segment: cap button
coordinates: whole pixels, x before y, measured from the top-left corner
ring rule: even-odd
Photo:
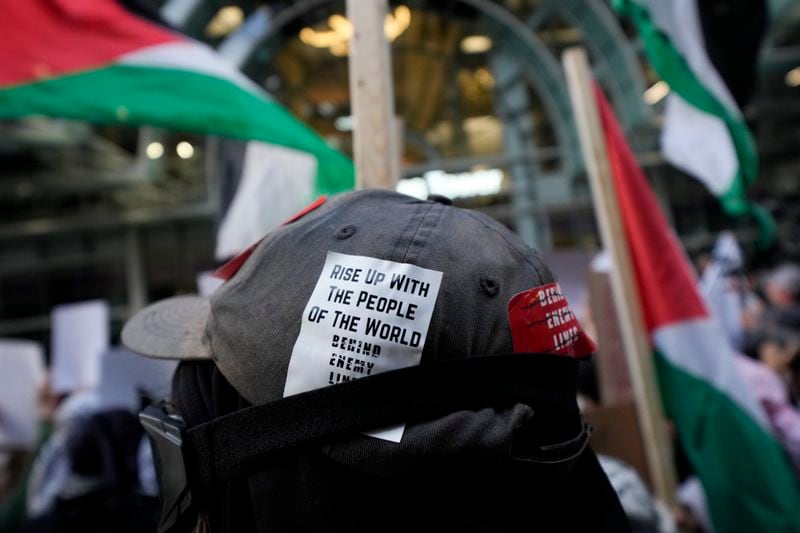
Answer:
[[[427,196],[427,200],[439,203],[445,205],[452,205],[453,203],[452,199],[442,195],[436,194],[431,194]]]

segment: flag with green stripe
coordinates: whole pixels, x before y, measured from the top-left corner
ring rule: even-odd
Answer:
[[[0,118],[9,119],[38,115],[68,118],[105,124],[144,125],[262,142],[311,155],[315,164],[304,166],[309,176],[297,176],[297,180],[309,180],[312,195],[329,194],[351,189],[354,185],[354,169],[349,159],[326,144],[322,139],[236,69],[225,62],[209,47],[132,14],[113,0],[25,0],[7,3],[0,18]],[[310,202],[310,198],[298,199],[298,205]]]
[[[655,359],[659,390],[667,415],[673,422],[687,456],[704,487],[714,528],[717,533],[800,533],[800,485],[786,454],[773,432],[765,412],[737,371],[735,355],[718,323],[710,314],[697,288],[697,280],[675,234],[671,231],[641,170],[638,166],[607,101],[598,89],[598,103],[617,200],[632,262],[639,299]]]
[[[760,226],[762,244],[774,238],[774,222],[766,211],[747,199],[747,189],[759,175],[759,165],[756,144],[739,107],[728,86],[709,56],[698,0],[614,0],[616,8],[632,20],[642,40],[647,57],[659,76],[669,85],[671,92],[667,98],[661,142],[665,159],[673,165],[700,180],[720,201],[725,211],[733,216],[752,215]]]

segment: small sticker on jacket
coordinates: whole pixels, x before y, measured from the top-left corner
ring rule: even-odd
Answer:
[[[516,294],[509,302],[509,320],[515,352],[545,353],[576,357],[584,357],[592,354],[596,348],[594,343],[583,330],[564,296],[558,283],[552,283]]]

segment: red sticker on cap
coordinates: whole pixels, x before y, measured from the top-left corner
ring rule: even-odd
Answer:
[[[552,283],[519,293],[512,297],[509,303],[509,322],[512,333],[514,352],[548,353],[574,357],[584,357],[592,354],[596,348],[595,344],[582,329],[562,292],[558,283]]]

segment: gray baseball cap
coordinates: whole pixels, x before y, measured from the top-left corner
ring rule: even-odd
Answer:
[[[398,357],[413,357],[414,349],[420,353],[410,364],[512,352],[514,347],[508,316],[509,301],[517,293],[554,282],[552,274],[534,251],[504,226],[486,216],[436,200],[423,201],[387,190],[363,190],[333,197],[319,207],[268,234],[254,249],[233,275],[209,299],[191,296],[174,297],[147,307],[128,321],[121,334],[124,345],[146,356],[176,359],[212,359],[233,387],[248,401],[257,405],[285,397],[292,358],[302,351],[338,372],[353,371],[366,375],[362,361],[381,363],[381,356],[362,334],[365,323],[376,324],[379,318],[388,324],[376,345],[384,344],[384,355],[394,346],[401,350]],[[410,286],[411,274],[401,295],[398,268],[407,273],[436,277],[438,287]],[[331,303],[328,324],[338,326],[319,341],[325,322],[313,322],[314,301]],[[360,316],[343,325],[332,318],[344,301]],[[355,280],[363,283],[372,272],[372,293],[342,290]],[[361,278],[336,264],[340,259],[364,266]],[[381,284],[376,281],[377,264],[388,268]],[[407,322],[417,325],[417,337],[402,328]]]

